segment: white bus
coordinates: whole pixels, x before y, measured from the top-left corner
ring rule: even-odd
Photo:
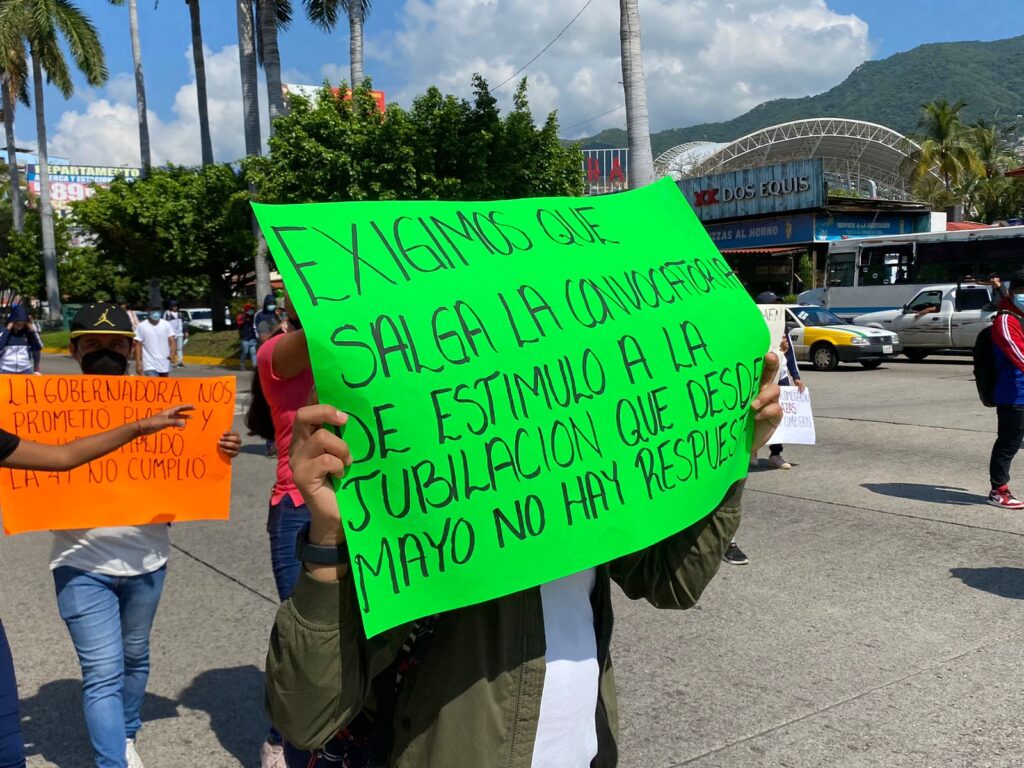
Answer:
[[[800,293],[800,303],[822,305],[845,320],[872,311],[900,308],[927,285],[988,278],[994,275],[1007,278],[1024,266],[1024,226],[1017,226],[893,236],[849,239],[830,243],[825,268],[825,286]]]

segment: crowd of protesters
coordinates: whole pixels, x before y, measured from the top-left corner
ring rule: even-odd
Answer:
[[[690,608],[716,572],[740,519],[741,480],[704,519],[648,549],[535,588],[398,627],[367,640],[362,630],[333,484],[352,460],[347,445],[334,431],[347,417],[330,406],[311,404],[313,381],[304,331],[291,303],[267,296],[259,313],[248,305],[236,320],[245,360],[255,360],[251,402],[245,421],[249,430],[275,446],[276,459],[267,512],[271,565],[282,605],[272,630],[267,662],[266,697],[271,727],[259,751],[262,768],[485,765],[573,767],[616,764],[615,687],[609,671],[612,624],[611,583],[659,608]],[[164,524],[54,532],[50,559],[57,604],[81,664],[84,717],[97,768],[139,768],[144,764],[135,740],[142,726],[140,709],[150,670],[150,633],[164,583],[170,551],[170,527]],[[127,376],[133,358],[139,375],[166,376],[177,363],[184,336],[174,324],[177,306],[153,310],[136,323],[126,307],[99,303],[81,309],[72,322],[71,353],[85,375]],[[149,418],[62,446],[43,446],[0,432],[0,466],[63,470],[90,461],[142,435],[182,425],[190,409],[183,405]],[[0,768],[24,765],[13,664],[6,641],[0,632]],[[757,423],[755,445],[761,446],[781,417],[771,358],[753,408]],[[11,345],[10,364],[38,372],[38,336]],[[242,444],[238,433],[221,435],[218,450],[233,458]],[[19,338],[28,321],[12,311],[6,334]]]
[[[259,750],[261,768],[494,765],[522,768],[614,766],[618,759],[615,687],[609,671],[612,625],[611,582],[632,599],[644,598],[659,609],[692,607],[722,562],[746,562],[733,537],[739,523],[743,481],[736,483],[721,503],[701,521],[647,549],[531,589],[395,627],[369,639],[364,635],[334,485],[353,459],[339,432],[347,417],[329,405],[316,404],[310,360],[301,321],[286,297],[266,296],[259,311],[250,303],[236,317],[242,369],[248,359],[254,371],[246,428],[267,442],[267,456],[276,456],[267,513],[270,561],[281,605],[271,632],[265,682],[270,728]],[[84,717],[97,768],[140,768],[143,764],[136,742],[150,663],[150,634],[171,551],[168,525],[54,531],[50,560],[57,603],[82,667]],[[72,321],[71,352],[84,374],[122,376],[135,360],[138,375],[167,376],[180,357],[185,335],[176,301],[139,319],[124,306],[97,304],[83,308]],[[990,504],[1016,509],[1024,506],[1008,492],[1009,464],[1024,440],[1024,293],[1003,288],[992,334],[999,433],[992,455]],[[65,470],[97,458],[140,436],[183,425],[190,407],[182,405],[137,422],[60,446],[38,445],[0,430],[0,467]],[[41,342],[29,312],[15,305],[0,336],[0,372],[39,374]],[[12,657],[0,623],[0,768],[24,765]],[[756,427],[750,467],[759,466],[757,453],[781,418],[775,377],[780,361],[769,355],[758,397],[752,402]],[[792,349],[783,338],[781,384],[804,387]],[[231,458],[240,451],[240,435],[230,431],[219,438],[218,449]],[[770,445],[769,468],[790,469],[778,444]]]

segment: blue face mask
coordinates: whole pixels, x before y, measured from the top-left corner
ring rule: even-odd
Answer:
[[[159,312],[150,312],[149,315],[149,319],[154,322],[155,322],[159,321],[161,316]]]
[[[1014,293],[1012,297],[1013,305],[1022,313],[1024,313],[1024,294],[1018,294]]]
[[[276,305],[274,304],[271,304],[267,305],[266,310],[272,312],[276,310]]]

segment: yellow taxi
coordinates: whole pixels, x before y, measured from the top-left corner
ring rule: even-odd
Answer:
[[[883,361],[898,354],[902,348],[898,335],[890,331],[846,323],[828,310],[822,307],[811,305],[786,305],[786,332],[798,361],[809,361],[815,370],[835,370],[840,363],[858,363],[869,370],[879,367]]]

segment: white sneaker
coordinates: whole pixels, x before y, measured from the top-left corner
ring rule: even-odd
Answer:
[[[769,457],[768,462],[769,466],[779,469],[787,470],[791,469],[791,465],[780,455],[773,455]]]
[[[287,768],[284,756],[283,746],[279,744],[272,744],[264,740],[260,750],[260,762],[261,768]]]
[[[136,749],[134,737],[126,740],[126,748],[125,752],[126,756],[126,760],[128,768],[144,768],[143,763]]]

